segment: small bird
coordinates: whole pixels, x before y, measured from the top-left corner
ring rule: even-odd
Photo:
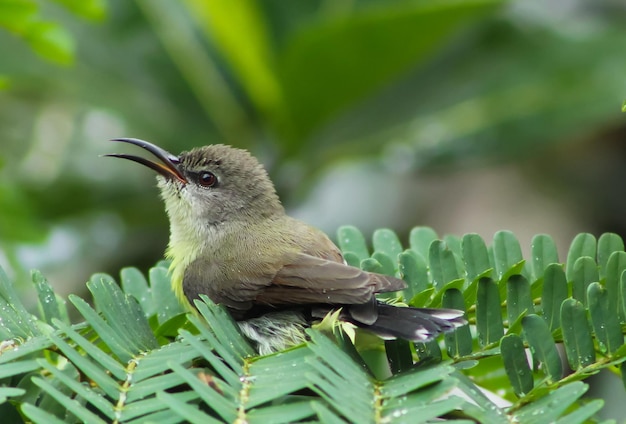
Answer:
[[[195,148],[176,156],[149,142],[132,138],[118,138],[111,141],[128,143],[141,147],[155,156],[159,162],[128,154],[104,155],[132,160],[158,172],[157,181],[170,223],[170,241],[165,256],[171,260],[172,287],[177,297],[192,310],[193,301],[202,294],[207,295],[213,302],[224,305],[239,325],[243,334],[254,343],[261,356],[305,342],[305,329],[328,313],[338,311],[339,319],[368,330],[385,339],[401,338],[412,341],[426,341],[466,323],[462,311],[449,309],[423,309],[395,306],[376,300],[375,293],[401,290],[407,286],[403,280],[390,276],[367,272],[346,264],[340,251],[323,232],[287,215],[265,169],[248,151],[218,144]]]

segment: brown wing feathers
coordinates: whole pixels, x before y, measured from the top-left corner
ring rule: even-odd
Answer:
[[[269,304],[314,303],[343,304],[360,304],[368,302],[376,292],[381,292],[399,290],[405,287],[405,282],[397,278],[376,274],[368,273],[354,267],[300,253],[293,262],[281,268],[272,280],[272,284],[264,289],[256,297],[256,302]]]
[[[212,265],[201,260],[194,261],[187,270],[184,281],[185,294],[191,299],[202,293],[208,294],[210,298],[216,302],[225,304],[237,320],[248,316],[247,311],[254,309],[256,305],[266,305],[270,307],[313,305],[312,312],[313,317],[322,318],[323,314],[338,306],[343,308],[342,318],[375,333],[384,338],[401,338],[414,341],[426,341],[442,332],[449,331],[466,322],[461,311],[442,309],[423,309],[393,306],[376,301],[375,293],[389,291],[402,290],[405,286],[405,282],[394,277],[370,273],[337,262],[300,253],[272,277],[258,275],[255,279],[237,282],[215,281],[208,285],[204,283],[205,271]]]

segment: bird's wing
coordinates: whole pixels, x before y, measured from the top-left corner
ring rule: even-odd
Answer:
[[[222,304],[228,308],[236,319],[243,317],[247,311],[254,307],[256,297],[270,284],[275,271],[257,267],[251,272],[237,274],[237,280],[233,279],[231,274],[225,273],[211,261],[204,258],[198,258],[192,262],[185,271],[183,279],[183,290],[185,295],[191,302],[203,294],[208,296],[213,302]]]
[[[271,305],[277,305],[310,303],[322,303],[339,305],[346,304],[362,304],[367,302],[371,299],[373,294],[378,292],[400,290],[406,286],[403,280],[388,276],[366,272],[354,267],[303,253],[299,253],[276,273],[269,286],[265,287],[256,297],[255,302]]]
[[[366,272],[357,268],[344,264],[341,252],[324,234],[293,220],[293,234],[289,237],[298,239],[302,250],[284,249],[277,258],[251,255],[233,262],[219,262],[204,258],[198,258],[187,267],[183,281],[184,295],[189,299],[195,299],[201,294],[205,294],[216,303],[224,304],[236,318],[242,317],[257,305],[275,307],[309,304],[356,305],[353,309],[353,318],[362,317],[365,322],[371,321],[375,314],[376,307],[373,295],[379,292],[400,290],[407,286],[404,281],[390,276]],[[259,246],[248,250],[259,252]]]

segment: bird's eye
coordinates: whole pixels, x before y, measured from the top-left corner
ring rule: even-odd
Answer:
[[[206,172],[200,172],[198,175],[198,182],[201,186],[206,187],[213,187],[217,182],[217,178],[213,173],[205,171]]]

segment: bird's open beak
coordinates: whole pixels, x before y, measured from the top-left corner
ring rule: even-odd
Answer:
[[[142,157],[125,154],[109,154],[103,155],[109,157],[116,157],[130,160],[139,163],[152,169],[168,179],[175,179],[185,184],[188,182],[178,167],[179,161],[178,157],[153,144],[143,140],[132,138],[117,138],[110,141],[123,142],[133,144],[147,150],[162,162],[161,163],[152,161]]]

